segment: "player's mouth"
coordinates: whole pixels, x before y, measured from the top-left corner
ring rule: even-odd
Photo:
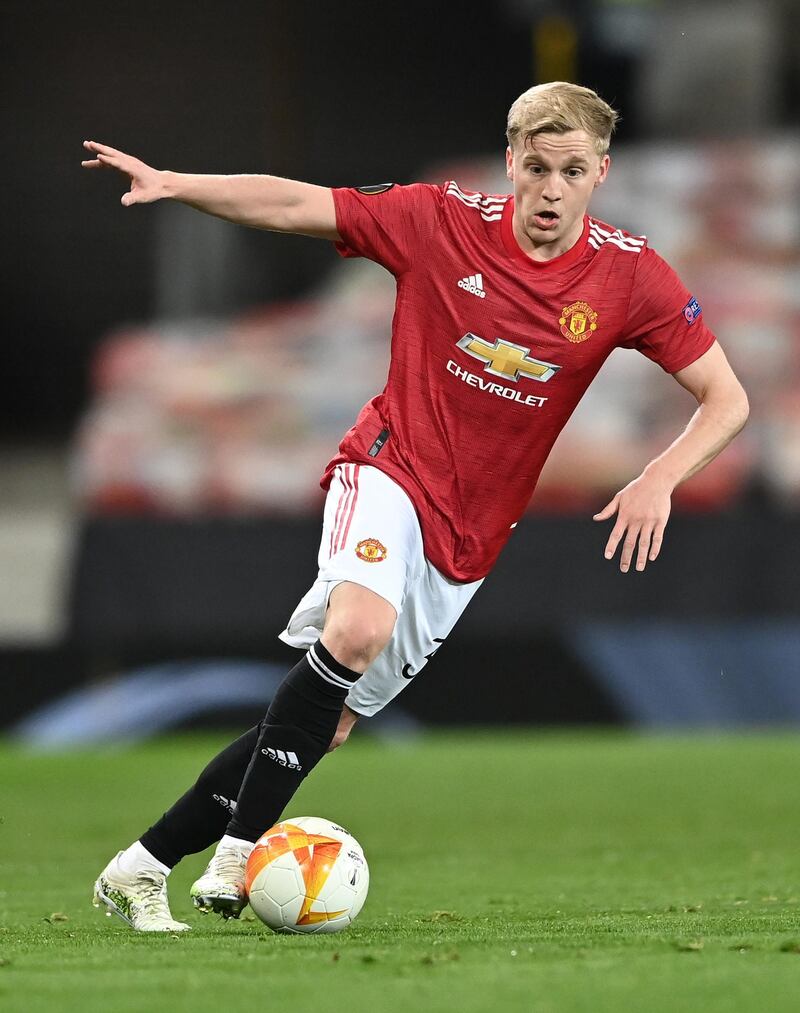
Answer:
[[[559,214],[551,210],[545,210],[534,213],[533,218],[534,224],[539,228],[545,230],[550,230],[555,228],[558,224],[560,220]]]

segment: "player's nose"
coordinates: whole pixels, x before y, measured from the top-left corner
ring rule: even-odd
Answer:
[[[563,194],[563,182],[559,173],[553,173],[546,177],[544,186],[542,192],[542,197],[547,200],[552,201],[560,200]]]

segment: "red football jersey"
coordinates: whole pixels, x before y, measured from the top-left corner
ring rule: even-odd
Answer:
[[[586,216],[580,240],[564,254],[547,262],[534,261],[523,252],[512,233],[513,196],[467,193],[451,182],[441,186],[423,184],[333,191],[342,256],[364,256],[381,264],[396,277],[397,288],[388,379],[384,390],[363,408],[321,481],[327,487],[333,467],[345,461],[374,465],[392,477],[409,495],[419,516],[427,557],[447,578],[470,582],[486,576],[528,503],[551,446],[606,358],[616,346],[636,348],[672,374],[693,362],[711,346],[715,338],[702,321],[700,307],[667,264],[647,246],[647,241]]]

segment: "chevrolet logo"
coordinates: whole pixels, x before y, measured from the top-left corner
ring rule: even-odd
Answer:
[[[499,377],[516,382],[523,376],[542,382],[549,380],[562,367],[530,357],[530,349],[498,338],[492,344],[472,333],[467,333],[457,343],[459,347],[486,364],[485,371]]]

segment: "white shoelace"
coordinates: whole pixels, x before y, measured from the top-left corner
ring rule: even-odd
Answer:
[[[230,848],[216,853],[212,859],[210,871],[227,879],[231,878],[243,883],[247,857],[243,852]]]
[[[161,874],[146,872],[141,872],[137,878],[137,895],[135,899],[139,903],[144,914],[154,919],[173,921],[169,907],[166,888],[166,878]]]

